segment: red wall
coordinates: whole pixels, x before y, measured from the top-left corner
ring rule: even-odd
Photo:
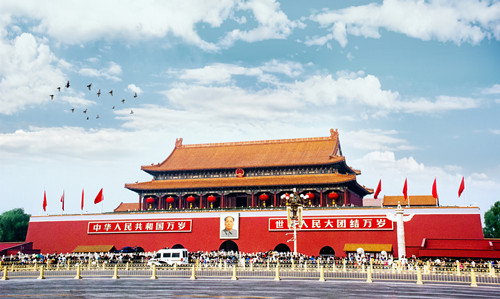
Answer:
[[[43,221],[43,217],[30,222],[26,242],[33,242],[33,249],[40,249],[42,253],[51,253],[55,252],[64,253],[73,251],[78,245],[113,245],[118,249],[127,246],[141,246],[147,251],[155,251],[161,248],[170,247],[176,244],[181,244],[190,251],[205,251],[218,250],[220,245],[226,240],[219,239],[219,213],[214,213],[214,218],[192,218],[192,232],[186,233],[141,233],[119,234],[87,234],[87,221]],[[433,214],[415,215],[411,221],[405,223],[406,245],[414,248],[421,245],[423,238],[458,239],[482,239],[483,236],[479,212],[469,214]],[[397,255],[396,223],[393,231],[298,231],[298,252],[310,255],[318,255],[322,247],[329,246],[333,248],[337,256],[344,256],[344,244],[349,243],[366,243],[393,244],[393,254]],[[272,250],[280,243],[287,244],[293,251],[293,242],[286,242],[293,236],[287,235],[285,231],[273,232],[268,231],[270,217],[245,217],[245,213],[241,213],[239,227],[239,240],[232,240],[237,244],[240,251],[247,252],[254,252]],[[135,219],[137,214],[130,214],[130,219]],[[356,216],[356,210],[352,208],[352,216]],[[70,220],[72,216],[61,216]],[[409,255],[414,254],[410,249]],[[53,219],[58,216],[47,217]],[[166,218],[170,215],[165,213]]]

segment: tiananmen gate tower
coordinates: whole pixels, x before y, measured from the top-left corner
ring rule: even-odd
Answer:
[[[285,196],[294,192],[308,197],[303,206],[302,226],[297,233],[297,252],[309,255],[329,255],[344,256],[352,254],[359,248],[372,255],[385,251],[396,256],[403,251],[407,256],[428,257],[434,256],[500,258],[500,241],[483,238],[479,207],[441,207],[432,196],[410,196],[409,201],[399,196],[386,196],[375,204],[367,204],[374,199],[364,199],[374,190],[358,184],[357,177],[362,171],[350,168],[341,149],[338,130],[330,129],[330,136],[324,137],[200,144],[183,144],[182,137],[176,140],[174,149],[163,162],[140,167],[153,178],[149,181],[124,184],[126,188],[138,194],[138,201],[134,203],[121,203],[112,213],[73,215],[31,216],[26,240],[43,253],[71,252],[80,246],[112,245],[116,248],[139,246],[148,251],[155,251],[167,247],[183,247],[190,251],[234,250],[243,252],[290,251],[291,246],[286,208]],[[404,221],[404,247],[398,250],[398,240],[401,236],[398,214]],[[225,226],[228,216],[235,223],[231,228]]]

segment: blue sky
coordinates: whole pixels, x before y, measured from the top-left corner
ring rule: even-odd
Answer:
[[[500,108],[500,1],[250,1],[1,1],[0,6],[0,117],[1,211],[23,206],[27,213],[35,215],[80,213],[81,191],[85,190],[85,213],[111,211],[121,202],[138,202],[138,195],[124,188],[124,184],[152,179],[139,166],[163,161],[171,153],[176,138],[183,137],[184,144],[327,136],[331,127],[339,130],[342,149],[349,166],[362,171],[357,181],[373,189],[382,180],[382,195],[400,195],[406,177],[409,195],[428,195],[436,177],[441,205],[478,205],[483,213],[497,200],[500,187],[500,128],[498,117]],[[104,202],[94,206],[93,198],[104,187]],[[459,199],[457,192],[462,176],[467,187]],[[47,213],[41,209],[44,189],[48,200]],[[65,191],[65,212],[61,211],[60,197]],[[69,79],[70,88],[63,87]]]

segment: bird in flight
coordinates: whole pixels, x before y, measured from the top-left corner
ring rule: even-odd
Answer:
[[[133,110],[131,110],[130,114],[134,114]]]
[[[52,93],[50,96],[51,100],[53,100],[54,96]]]
[[[98,97],[100,97],[101,93],[100,88],[97,93]]]
[[[70,82],[68,79],[66,86],[66,88],[69,88],[70,86]]]
[[[101,118],[99,116],[99,114],[97,114],[96,119],[97,119]]]
[[[124,103],[125,101],[125,99],[121,99],[123,100],[120,102]]]
[[[137,98],[138,95],[136,94],[138,93],[134,93],[134,98]]]
[[[86,108],[83,112],[85,115],[87,113],[87,109]]]
[[[72,114],[73,113],[75,109],[73,107],[71,110]]]
[[[58,92],[62,91],[61,90],[61,87],[57,87]]]
[[[115,109],[115,106],[112,106],[112,109]]]
[[[90,91],[91,89],[92,83],[88,84],[90,85],[87,85],[88,90]]]
[[[109,91],[109,93],[112,97],[113,95],[113,90]]]

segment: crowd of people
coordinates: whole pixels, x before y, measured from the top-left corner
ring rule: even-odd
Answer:
[[[442,257],[438,258],[418,258],[414,256],[410,258],[404,257],[398,260],[389,254],[350,254],[346,257],[326,256],[310,256],[302,254],[295,255],[291,252],[279,252],[273,251],[248,253],[231,251],[195,251],[188,254],[190,264],[196,264],[202,267],[214,267],[223,265],[230,266],[234,265],[243,266],[264,266],[268,264],[274,265],[278,263],[283,266],[310,267],[319,265],[343,267],[345,265],[350,268],[369,264],[389,268],[395,265],[409,269],[413,269],[418,266],[422,267],[429,265],[435,268],[443,269],[457,266],[462,270],[470,268],[489,268],[490,263],[494,268],[500,269],[500,260],[466,259],[459,259]],[[13,263],[25,265],[34,264],[86,264],[95,265],[125,263],[146,263],[155,256],[156,252],[119,253],[108,252],[104,253],[69,253],[63,254],[59,253],[49,254],[25,254],[19,253],[15,255],[2,256],[0,260],[4,265]]]

